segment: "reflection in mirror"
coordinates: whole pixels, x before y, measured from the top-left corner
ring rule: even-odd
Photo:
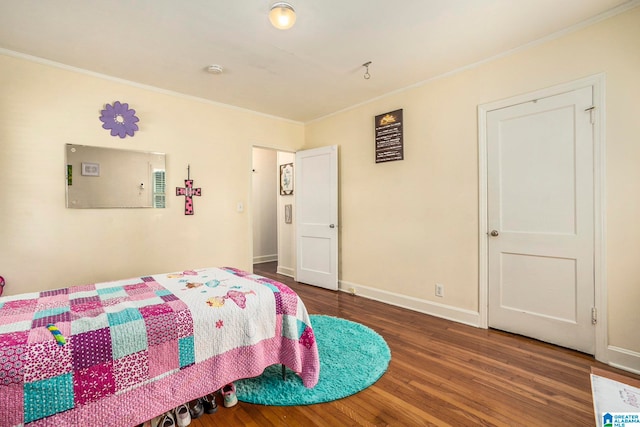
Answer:
[[[165,154],[70,144],[66,144],[66,170],[67,208],[123,208],[146,207],[164,208],[166,200],[165,187]]]

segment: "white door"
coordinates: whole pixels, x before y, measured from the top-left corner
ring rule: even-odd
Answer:
[[[592,308],[594,304],[594,142],[590,108],[593,104],[592,88],[588,87],[489,112],[487,118],[488,273],[488,322],[491,327],[516,333],[592,354],[595,350],[595,328],[592,324]]]
[[[332,146],[296,152],[294,190],[296,209],[296,246],[297,250],[296,277],[297,281],[334,290],[338,290],[338,195],[337,146]]]

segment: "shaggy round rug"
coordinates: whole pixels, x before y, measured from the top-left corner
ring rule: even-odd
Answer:
[[[310,315],[318,348],[320,361],[320,372],[318,384],[312,390],[303,386],[301,378],[287,368],[286,381],[282,377],[282,365],[274,365],[267,368],[261,376],[236,382],[237,397],[240,401],[265,405],[282,406],[306,405],[336,400],[356,393],[375,383],[386,372],[391,356],[390,350],[384,339],[373,330],[361,324],[344,319],[322,315]]]

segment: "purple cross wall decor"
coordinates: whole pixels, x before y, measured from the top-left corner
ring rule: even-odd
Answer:
[[[201,188],[193,188],[193,180],[190,179],[190,164],[187,168],[188,172],[188,176],[186,181],[185,179],[185,188],[176,187],[176,196],[185,196],[185,215],[194,215],[193,196],[201,196]]]
[[[185,196],[185,215],[194,215],[193,196],[201,196],[201,188],[193,188],[193,180],[187,179],[185,182],[185,188],[179,187],[176,188],[176,196]]]

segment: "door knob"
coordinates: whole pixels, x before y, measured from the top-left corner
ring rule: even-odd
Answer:
[[[499,235],[499,232],[496,230],[492,230],[490,233],[491,236],[495,237]]]
[[[329,227],[331,228],[335,228],[335,225],[334,224],[330,224]]]

